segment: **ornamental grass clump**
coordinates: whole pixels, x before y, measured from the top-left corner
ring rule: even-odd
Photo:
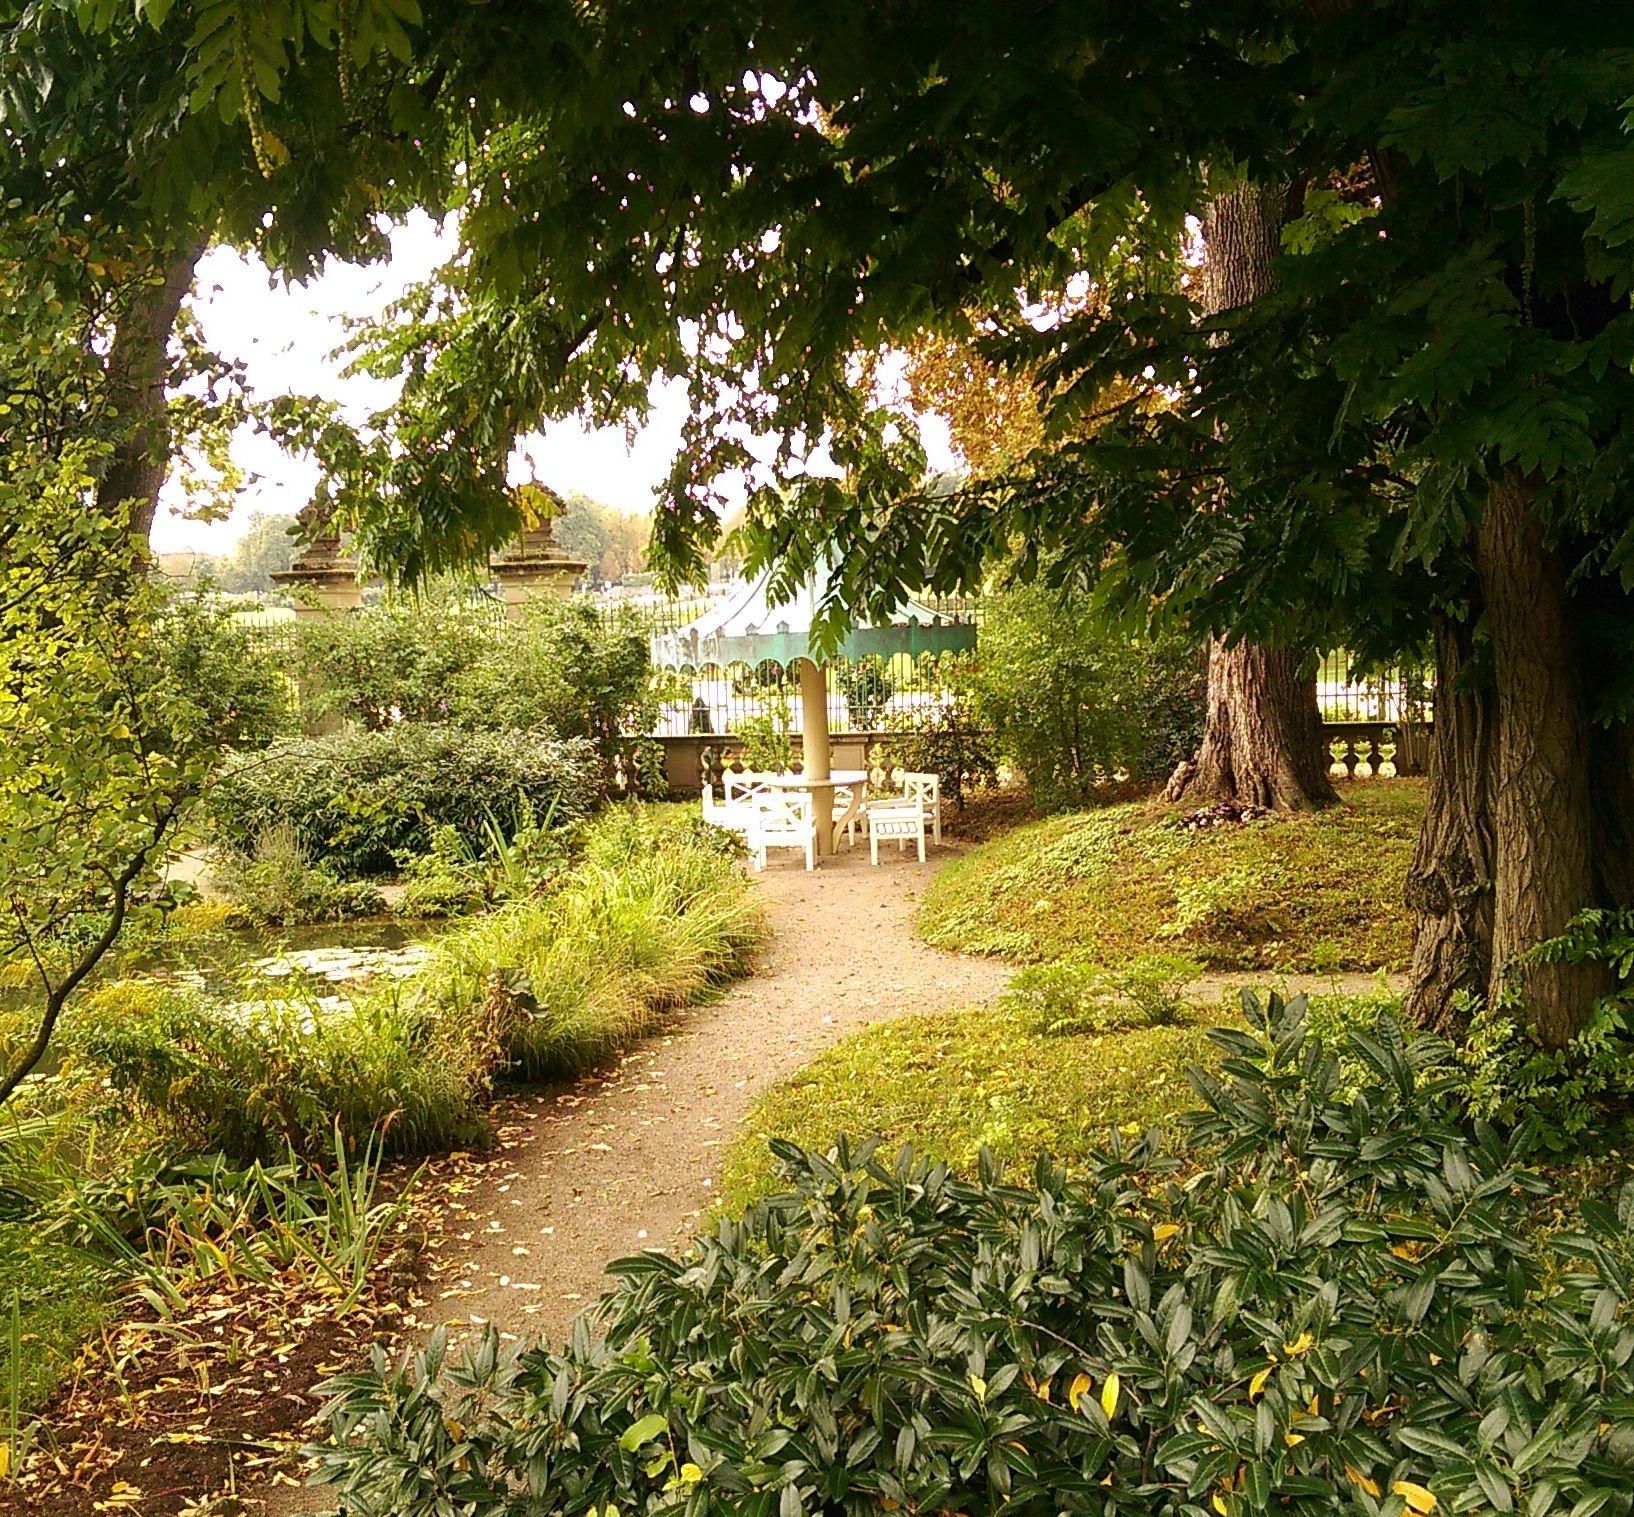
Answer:
[[[514,1072],[528,1079],[560,1079],[583,1072],[659,1026],[669,1012],[705,997],[744,971],[763,930],[762,917],[739,867],[731,834],[634,807],[608,812],[588,832],[583,860],[564,886],[549,898],[519,902],[442,939],[420,981],[446,1018],[461,1020],[485,1006],[497,1009],[503,1056]]]
[[[1566,1229],[1540,1235],[1540,1203],[1550,1196],[1525,1123],[1509,1136],[1467,1120],[1447,1089],[1440,1047],[1387,1021],[1348,1035],[1346,1053],[1371,1071],[1364,1089],[1342,1095],[1338,1058],[1306,1034],[1302,1001],[1247,1001],[1247,1028],[1219,1030],[1220,1072],[1198,1075],[1190,1169],[1182,1170],[1157,1133],[1111,1140],[1074,1181],[1042,1161],[1028,1182],[1007,1181],[990,1160],[971,1181],[915,1157],[839,1142],[827,1157],[782,1145],[785,1187],[674,1258],[655,1251],[618,1263],[596,1342],[582,1323],[565,1349],[503,1348],[492,1330],[452,1363],[439,1337],[420,1356],[331,1381],[331,1429],[318,1472],[357,1517],[730,1511],[755,1517],[891,1511],[1032,1517],[1113,1512],[1233,1517],[1268,1511],[1422,1517],[1440,1511],[1628,1513],[1634,1470],[1634,1192],[1577,1206]]]

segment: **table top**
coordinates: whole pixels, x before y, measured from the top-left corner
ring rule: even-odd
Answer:
[[[854,787],[867,784],[867,771],[834,771],[827,779],[815,779],[793,774],[766,776],[761,781],[769,788],[804,789]]]

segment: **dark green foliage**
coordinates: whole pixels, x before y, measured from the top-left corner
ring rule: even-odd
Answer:
[[[345,879],[389,873],[402,854],[428,852],[434,827],[447,824],[476,839],[490,817],[513,833],[526,816],[550,817],[558,827],[582,819],[601,790],[601,771],[593,746],[582,739],[559,739],[543,732],[468,729],[427,723],[403,723],[382,731],[354,731],[277,743],[263,753],[231,764],[210,795],[210,813],[227,848],[249,854],[268,830],[287,823],[304,851]]]
[[[984,727],[973,692],[974,672],[971,660],[945,656],[938,661],[928,654],[922,661],[922,674],[937,676],[934,684],[935,704],[907,712],[887,712],[884,722],[890,737],[885,748],[891,765],[912,772],[937,774],[942,796],[961,811],[970,795],[997,782],[998,758],[990,732]]]
[[[1149,782],[1166,778],[1179,761],[1194,752],[1201,732],[1204,685],[1202,657],[1190,639],[1134,637],[1083,596],[1063,596],[1038,586],[1011,590],[992,599],[980,634],[979,657],[972,678],[980,720],[991,729],[997,751],[1023,774],[1035,798],[1045,807],[1063,808],[1090,803],[1116,775]]]
[[[232,618],[231,611],[197,594],[174,594],[164,605],[157,640],[165,680],[187,696],[197,709],[202,731],[224,747],[255,749],[295,729],[294,686],[275,658]]]
[[[1113,1143],[1073,1182],[1042,1163],[1030,1184],[1004,1184],[991,1165],[971,1184],[904,1151],[891,1163],[865,1145],[825,1159],[784,1145],[788,1192],[761,1202],[677,1259],[653,1252],[617,1264],[601,1343],[583,1326],[565,1351],[502,1349],[491,1330],[468,1359],[445,1368],[441,1338],[417,1362],[373,1368],[332,1382],[335,1442],[321,1470],[360,1517],[424,1517],[454,1508],[473,1517],[586,1511],[876,1514],[882,1505],[926,1512],[1248,1514],[1270,1510],[1394,1517],[1433,1509],[1626,1514],[1634,1465],[1634,1329],[1626,1316],[1634,1266],[1634,1189],[1615,1207],[1592,1201],[1541,1247],[1530,1222],[1549,1185],[1527,1166],[1528,1144],[1463,1120],[1438,1082],[1419,1078],[1435,1049],[1406,1043],[1393,1022],[1351,1038],[1347,1051],[1371,1070],[1366,1090],[1341,1097],[1337,1058],[1306,1038],[1300,1001],[1247,1003],[1249,1029],[1215,1033],[1227,1057],[1220,1076],[1201,1074],[1192,1138],[1215,1158],[1185,1182],[1156,1134]]]

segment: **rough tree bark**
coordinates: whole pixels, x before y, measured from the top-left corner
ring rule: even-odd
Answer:
[[[1525,961],[1526,950],[1561,934],[1574,915],[1588,905],[1627,903],[1634,880],[1629,845],[1634,815],[1634,770],[1626,725],[1598,729],[1591,720],[1586,677],[1593,661],[1576,627],[1583,610],[1572,601],[1565,558],[1547,542],[1525,479],[1512,472],[1493,482],[1471,545],[1478,600],[1462,622],[1437,624],[1435,715],[1426,815],[1407,883],[1407,902],[1417,919],[1407,1011],[1418,1024],[1454,1038],[1466,1031],[1460,993],[1495,999],[1508,990],[1515,1016],[1545,1045],[1559,1046],[1582,1027],[1596,999],[1612,987],[1605,965]],[[1473,658],[1477,616],[1483,616],[1490,657],[1485,669]]]
[[[1545,1044],[1562,1044],[1579,1028],[1594,998],[1610,989],[1610,973],[1603,965],[1518,962],[1523,950],[1562,933],[1574,914],[1599,901],[1594,861],[1596,832],[1591,782],[1590,725],[1572,630],[1567,567],[1562,555],[1547,545],[1525,481],[1512,471],[1493,482],[1476,533],[1476,564],[1491,638],[1498,725],[1492,780],[1495,881],[1492,938],[1492,990],[1507,986],[1521,996],[1521,1014]]]
[[[1217,639],[1209,644],[1205,730],[1197,757],[1178,766],[1165,791],[1168,799],[1220,800],[1284,810],[1313,809],[1336,801],[1323,746],[1314,671],[1305,671],[1306,658],[1296,651],[1268,649],[1249,642],[1226,643]],[[1199,303],[1204,315],[1213,315],[1260,298],[1274,288],[1274,264],[1287,211],[1287,196],[1282,187],[1245,183],[1217,195],[1204,209],[1202,223],[1205,254]]]
[[[1328,804],[1337,799],[1328,775],[1313,670],[1306,669],[1302,656],[1290,650],[1271,650],[1246,641],[1231,645],[1214,638],[1208,649],[1207,702],[1204,736],[1197,756],[1179,767],[1165,791],[1170,799],[1225,800],[1277,810],[1301,810]]]
[[[132,534],[146,540],[151,530],[159,497],[170,463],[170,436],[166,390],[170,369],[168,348],[183,301],[189,292],[202,246],[184,248],[136,292],[117,323],[108,358],[109,396],[122,425],[119,439],[97,491],[97,506],[103,513],[127,512]]]
[[[1491,809],[1491,774],[1496,733],[1495,701],[1490,686],[1474,678],[1469,626],[1438,617],[1434,634],[1436,685],[1425,811],[1406,885],[1406,903],[1417,918],[1406,1013],[1418,1024],[1449,1038],[1462,1037],[1467,1023],[1460,992],[1484,997],[1492,972],[1494,850]]]

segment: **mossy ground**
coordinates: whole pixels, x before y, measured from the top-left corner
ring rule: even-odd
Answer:
[[[1000,1007],[900,1019],[849,1037],[767,1093],[750,1112],[724,1166],[720,1207],[730,1212],[772,1185],[773,1163],[766,1143],[776,1135],[822,1152],[840,1135],[881,1136],[889,1149],[905,1143],[968,1172],[984,1146],[1006,1161],[1011,1173],[1022,1177],[1044,1152],[1068,1160],[1101,1144],[1114,1126],[1164,1124],[1195,1102],[1185,1071],[1188,1065],[1214,1056],[1201,1025],[1168,1026],[1089,1037],[1048,1035],[1031,1030],[1010,1008]]]
[[[1065,959],[1112,964],[1155,951],[1187,952],[1212,969],[1308,972],[1397,970],[1406,964],[1412,927],[1401,898],[1424,800],[1421,783],[1397,780],[1345,786],[1343,804],[1325,810],[1194,831],[1179,825],[1190,808],[1153,801],[1126,803],[1031,823],[956,858],[938,873],[926,893],[918,925],[924,938],[937,946],[1031,963]]]

